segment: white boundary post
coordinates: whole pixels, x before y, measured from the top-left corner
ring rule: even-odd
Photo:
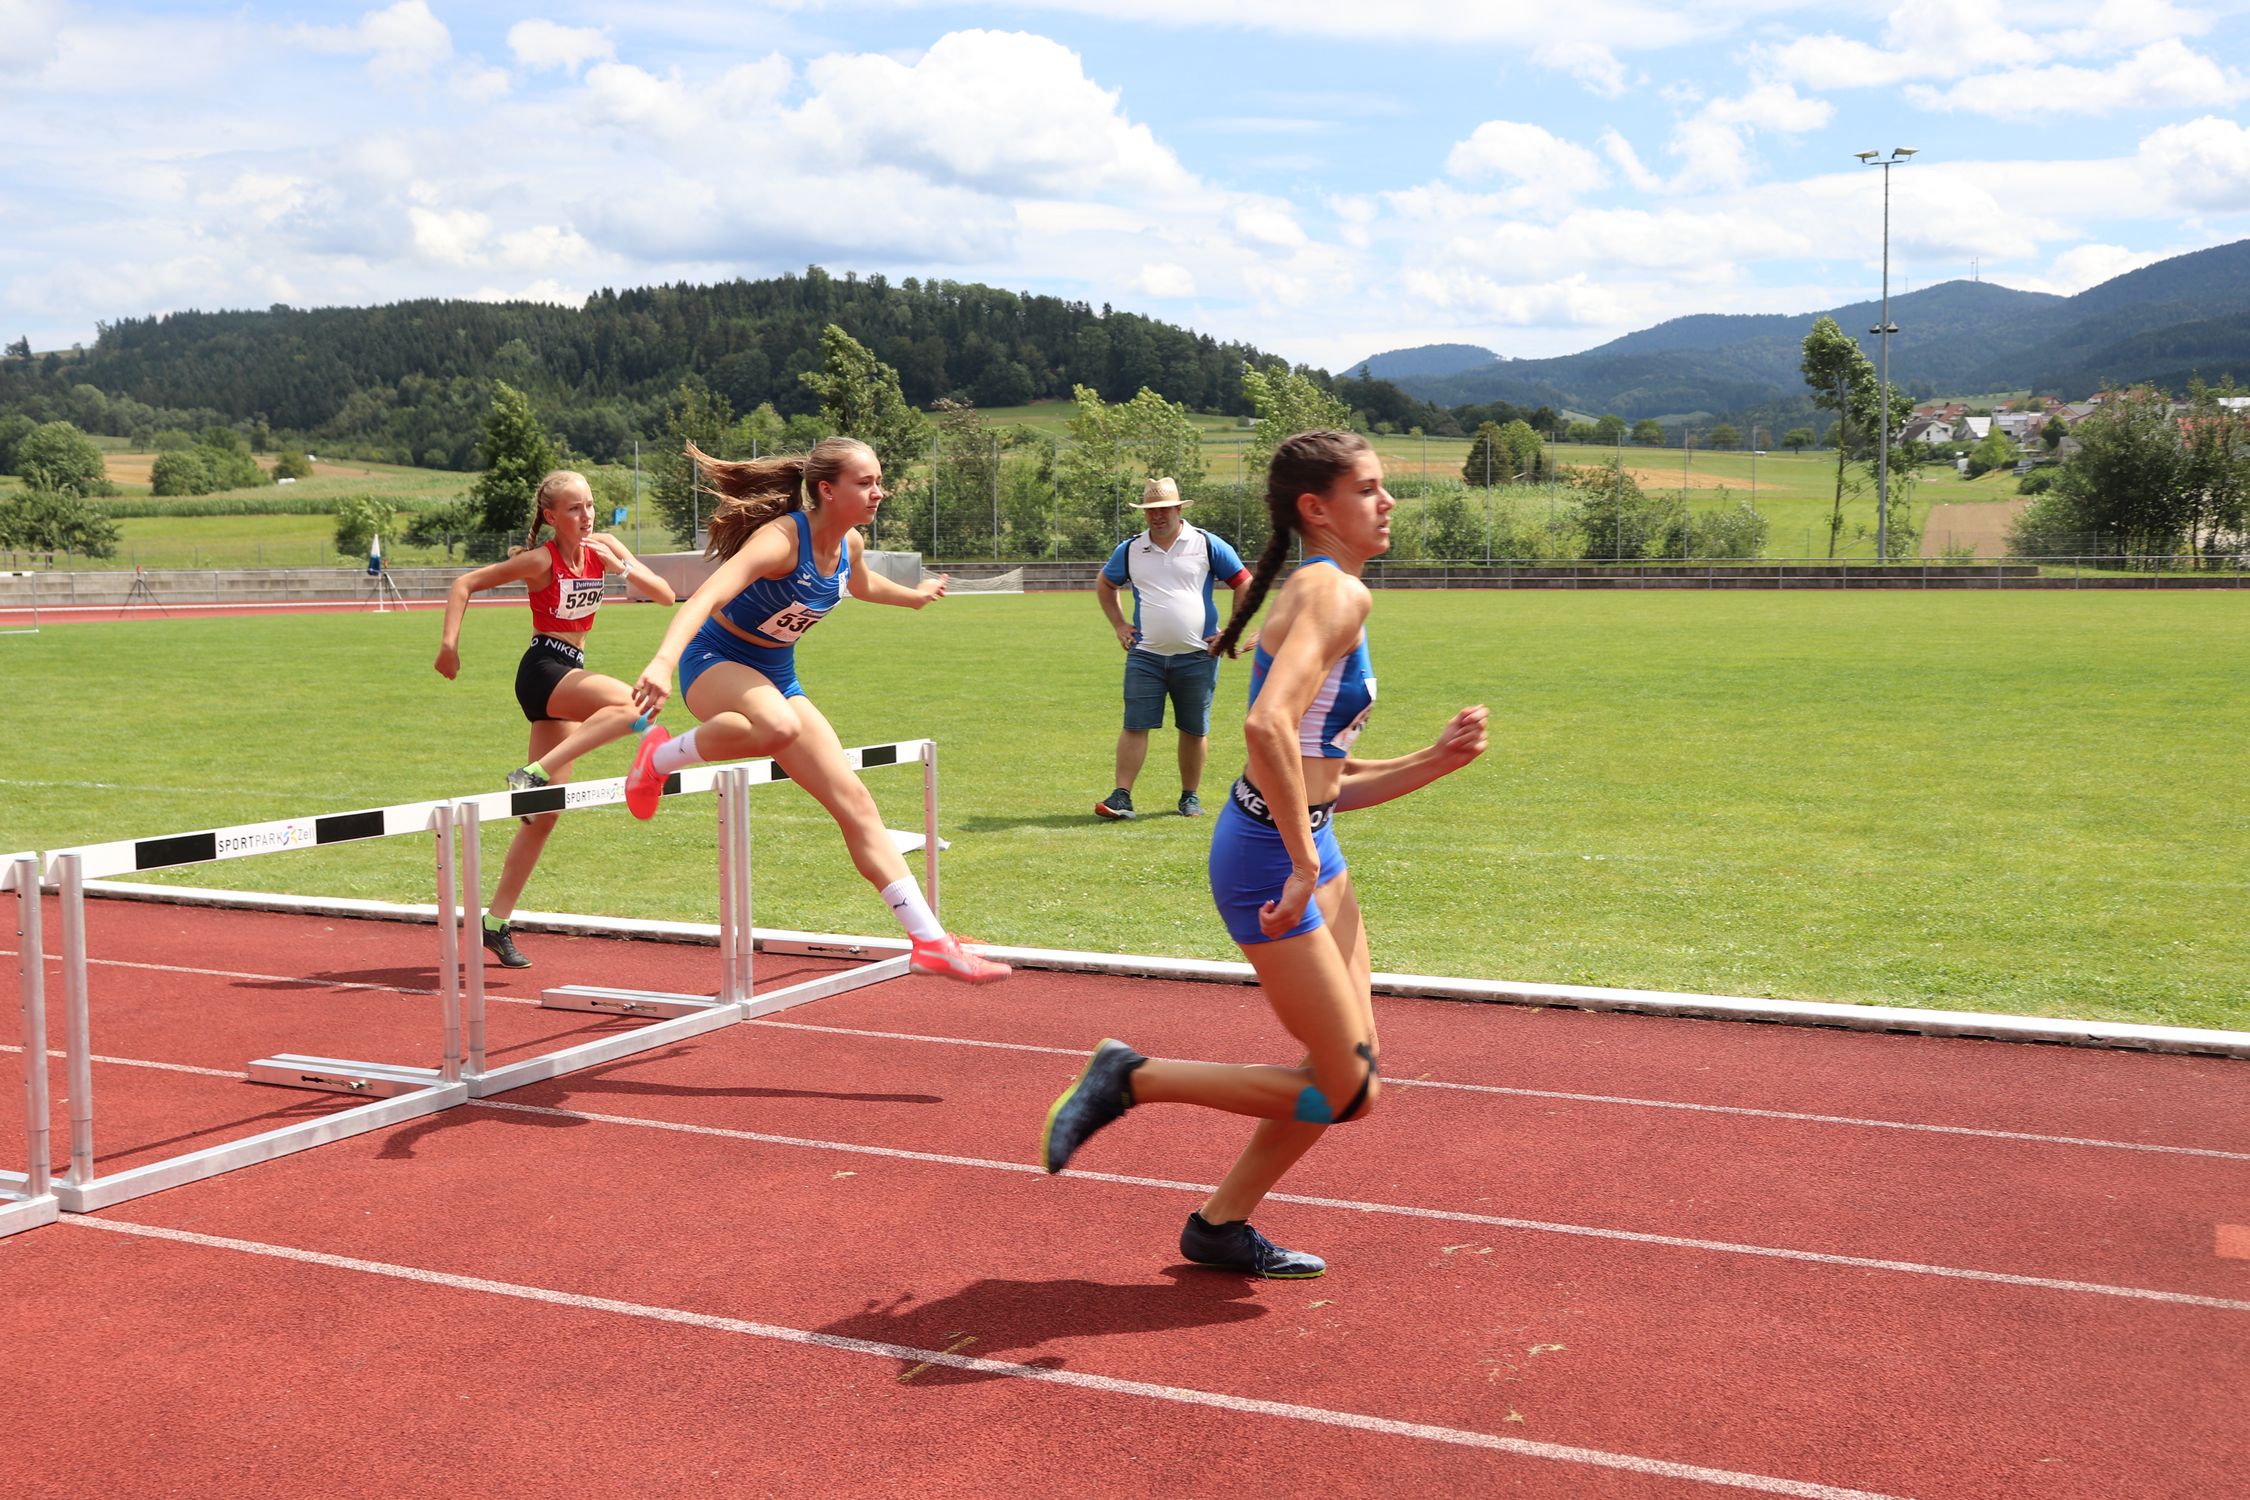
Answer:
[[[481,813],[475,801],[463,801],[450,810],[459,853],[460,891],[460,916],[456,946],[457,960],[463,979],[467,1034],[467,1073],[473,1079],[486,1071],[486,951],[483,942],[481,888]],[[457,1022],[449,1016],[449,1065],[458,1054]],[[460,1076],[457,1070],[447,1074],[448,1078]]]
[[[61,918],[66,1012],[66,1082],[71,1154],[65,1189],[83,1189],[94,1175],[94,1147],[91,1072],[90,1004],[84,934],[83,867],[80,857],[71,854],[60,861]]]
[[[35,854],[9,855],[0,865],[0,889],[12,889],[16,897],[20,986],[19,1000],[22,1076],[26,1123],[26,1172],[0,1172],[0,1237],[52,1223],[59,1215],[59,1204],[52,1190],[44,978],[43,921],[39,864]]]
[[[920,757],[923,769],[923,794],[924,868],[926,893],[933,915],[941,914],[939,855],[941,844],[938,832],[937,792],[937,747],[935,741],[924,741]]]

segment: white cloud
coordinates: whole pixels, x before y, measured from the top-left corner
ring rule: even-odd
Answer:
[[[1605,131],[1599,143],[1603,151],[1633,188],[1644,193],[1660,191],[1664,188],[1663,179],[1644,165],[1630,142],[1620,133],[1613,128]]]
[[[511,87],[511,77],[505,69],[480,65],[468,65],[455,69],[448,81],[448,89],[458,97],[473,104],[485,104],[504,96]]]
[[[1917,84],[1906,89],[1908,98],[1922,108],[1983,114],[2009,119],[2110,114],[2121,110],[2229,105],[2250,95],[2250,79],[2169,38],[2149,45],[2105,70],[2062,64],[2012,69],[1969,77],[1942,91]]]
[[[1235,208],[1229,216],[1229,224],[1237,235],[1258,244],[1287,249],[1301,248],[1310,242],[1286,205],[1266,203],[1246,203]]]
[[[2172,202],[2190,209],[2235,212],[2250,210],[2250,130],[2231,120],[2208,115],[2190,122],[2160,127],[2142,140],[2136,159],[2146,184],[2160,189]]]
[[[560,226],[543,224],[503,234],[497,239],[497,257],[501,264],[520,271],[543,272],[587,266],[594,258],[593,247],[574,230]]]
[[[1047,38],[1024,33],[972,30],[947,33],[911,64],[880,54],[839,54],[817,59],[806,70],[815,94],[798,115],[799,134],[847,162],[886,162],[991,191],[1082,193],[1114,190],[1172,194],[1192,187],[1192,178],[1146,126],[1132,123],[1119,107],[1119,94],[1088,79],[1078,54]]]
[[[1533,52],[1533,61],[1538,65],[1566,73],[1591,92],[1606,98],[1618,98],[1626,91],[1626,68],[1607,46],[1587,40],[1565,40],[1543,43]]]
[[[297,34],[304,45],[321,52],[369,54],[369,74],[381,82],[429,75],[452,55],[451,33],[422,0],[400,0],[385,9],[367,12],[352,26],[299,27]]]
[[[63,12],[62,0],[0,0],[0,75],[37,69],[56,56]]]
[[[1833,107],[1825,100],[1801,97],[1792,85],[1781,83],[1763,83],[1739,96],[1714,100],[1703,112],[1713,122],[1787,134],[1801,134],[1825,126],[1833,116]]]
[[[1447,175],[1474,182],[1497,177],[1513,181],[1519,188],[1509,198],[1524,210],[1561,204],[1605,185],[1608,176],[1597,156],[1586,148],[1560,138],[1536,124],[1508,121],[1487,121],[1451,149],[1446,161]]]
[[[2056,256],[2041,286],[2026,285],[2026,289],[2051,291],[2061,295],[2071,295],[2139,268],[2182,252],[2176,248],[2140,251],[2112,244],[2095,244],[2075,247]]]
[[[406,210],[415,248],[429,259],[451,265],[468,265],[478,257],[491,224],[487,215],[471,210],[439,210],[417,206]]]
[[[1148,264],[1133,281],[1133,289],[1146,295],[1158,298],[1175,299],[1192,297],[1197,293],[1193,275],[1186,267],[1172,262]]]
[[[531,19],[514,24],[507,33],[508,46],[519,64],[531,70],[561,69],[575,76],[587,63],[614,59],[614,46],[608,37],[598,29],[566,26],[545,19]]]

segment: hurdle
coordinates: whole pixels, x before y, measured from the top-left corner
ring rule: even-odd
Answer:
[[[442,1065],[435,1069],[376,1063],[322,1064],[351,1072],[356,1081],[344,1091],[370,1097],[370,1103],[113,1173],[98,1171],[92,1081],[92,1026],[85,932],[85,884],[89,879],[416,832],[436,832],[436,880],[441,891],[450,886],[452,810],[446,803],[423,803],[49,851],[43,883],[60,894],[66,1016],[70,1166],[54,1192],[64,1212],[88,1212],[422,1116],[467,1101],[468,1087],[461,1079],[460,1010],[458,992],[447,992],[442,1007]]]
[[[19,1002],[22,1078],[26,1116],[26,1172],[0,1171],[0,1237],[52,1223],[59,1215],[59,1204],[51,1185],[42,913],[39,863],[35,853],[8,854],[0,868],[0,890],[15,893],[20,983]]]
[[[53,1194],[63,1212],[88,1212],[413,1118],[906,974],[910,956],[896,953],[760,995],[753,985],[749,788],[789,778],[775,762],[762,760],[685,768],[667,777],[662,796],[717,793],[722,970],[714,994],[697,995],[563,985],[542,998],[547,1006],[655,1018],[647,1025],[495,1068],[486,1063],[480,872],[482,822],[622,804],[623,777],[53,850],[30,878],[33,913],[41,884],[61,897],[71,1144],[70,1169]],[[414,834],[433,834],[443,1062],[435,1068],[283,1052],[247,1064],[250,1082],[359,1096],[371,1101],[330,1115],[107,1175],[97,1172],[91,1080],[92,1044],[84,908],[87,881],[306,848]],[[934,907],[937,898],[936,745],[927,739],[846,750],[853,771],[918,763],[923,769],[923,833],[926,879]]]
[[[557,986],[542,991],[542,1007],[652,1019],[648,1026],[494,1068],[486,1064],[482,1025],[486,955],[479,936],[481,823],[487,811],[516,816],[514,797],[543,797],[560,809],[601,805],[622,798],[623,781],[587,784],[577,799],[555,796],[566,788],[465,799],[457,804],[462,896],[457,912],[441,899],[439,925],[463,924],[458,950],[470,1020],[467,1080],[472,1096],[482,1098],[908,974],[909,954],[894,954],[764,994],[756,993],[751,970],[757,943],[752,915],[750,787],[789,779],[776,762],[764,759],[674,772],[664,796],[709,788],[717,793],[718,896],[721,963],[719,985],[711,995],[580,985]],[[933,910],[938,910],[937,747],[930,739],[847,748],[846,760],[853,772],[916,763],[922,767],[924,882]]]

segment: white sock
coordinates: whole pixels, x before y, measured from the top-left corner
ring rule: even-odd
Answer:
[[[652,757],[652,767],[658,774],[667,775],[684,767],[701,763],[703,759],[696,748],[697,730],[692,730],[672,739],[657,747]]]
[[[881,895],[911,937],[927,940],[943,937],[944,933],[913,876],[909,875],[882,889]]]

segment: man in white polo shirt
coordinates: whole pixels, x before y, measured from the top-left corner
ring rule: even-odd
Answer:
[[[1151,479],[1137,508],[1144,513],[1149,529],[1119,544],[1095,584],[1099,602],[1126,654],[1124,727],[1115,752],[1116,789],[1095,805],[1096,814],[1109,820],[1135,817],[1131,791],[1146,756],[1150,731],[1162,726],[1167,697],[1173,706],[1182,790],[1176,807],[1182,816],[1200,816],[1199,784],[1206,757],[1210,706],[1216,686],[1218,662],[1208,652],[1221,627],[1213,592],[1214,581],[1230,586],[1238,604],[1252,577],[1235,551],[1223,538],[1183,523],[1184,502],[1173,478]],[[1134,619],[1128,624],[1120,608],[1120,590],[1131,587]]]

